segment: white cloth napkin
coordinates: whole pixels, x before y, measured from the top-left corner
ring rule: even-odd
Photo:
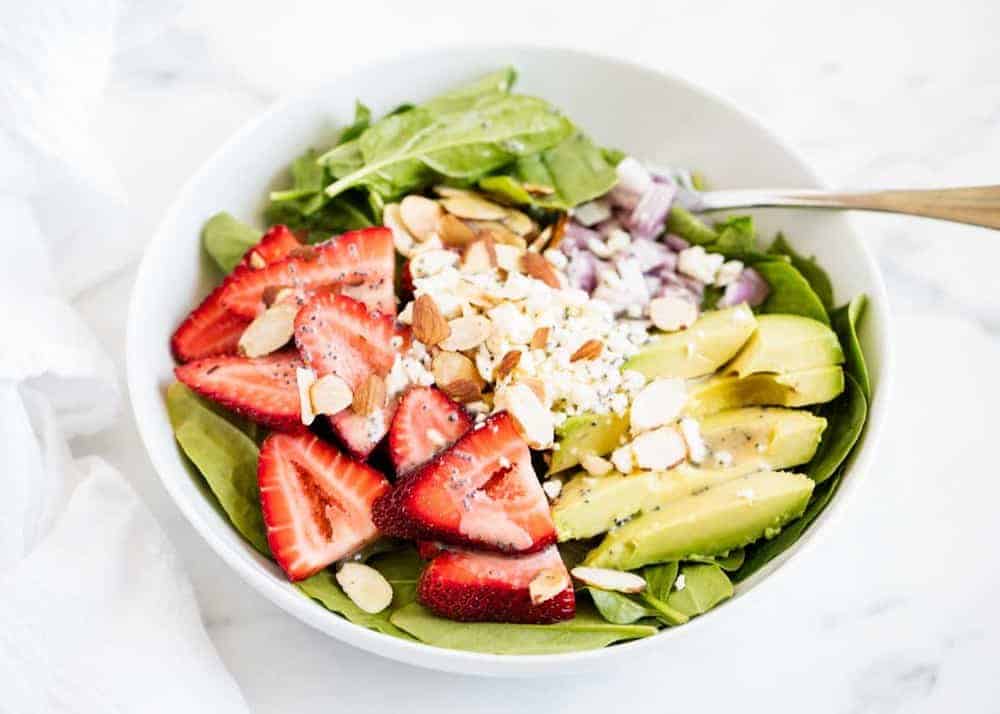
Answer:
[[[172,4],[159,2],[121,3],[110,0],[0,0],[0,470],[0,685],[0,712],[18,713],[247,712],[246,704],[203,629],[190,583],[163,532],[122,475],[100,458],[75,456],[67,439],[105,429],[117,415],[120,400],[111,362],[67,300],[123,265],[129,217],[123,191],[86,131],[101,97],[116,45],[150,37]]]

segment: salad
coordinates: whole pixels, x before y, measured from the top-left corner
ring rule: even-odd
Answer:
[[[376,120],[362,103],[334,146],[306,152],[291,163],[288,187],[270,193],[264,232],[221,212],[203,230],[204,248],[221,270],[219,284],[176,329],[170,345],[178,365],[165,399],[177,442],[234,528],[315,602],[361,626],[435,646],[504,654],[565,652],[603,647],[681,625],[727,600],[742,581],[794,544],[834,496],[866,418],[872,393],[857,333],[865,296],[837,307],[827,273],[780,235],[765,246],[746,215],[714,222],[685,210],[686,196],[704,180],[686,169],[650,167],[623,152],[599,146],[547,101],[513,92],[514,72],[507,68],[418,105],[405,104]]]

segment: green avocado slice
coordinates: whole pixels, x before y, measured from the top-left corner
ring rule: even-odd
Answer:
[[[844,363],[844,354],[836,334],[831,328],[819,321],[796,315],[773,314],[758,316],[757,329],[734,359],[723,370],[724,374],[742,377],[760,372],[788,373]]]

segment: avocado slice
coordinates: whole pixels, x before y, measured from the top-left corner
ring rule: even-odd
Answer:
[[[611,413],[606,414],[586,414],[570,417],[556,429],[556,440],[559,446],[552,454],[549,473],[557,473],[576,466],[585,452],[601,456],[609,453],[621,445],[622,437],[626,434],[629,422],[627,414],[622,416]]]
[[[733,360],[724,368],[724,373],[742,377],[755,373],[767,372],[784,373],[800,371],[844,363],[844,355],[837,336],[830,327],[816,320],[797,315],[771,314],[757,317],[757,329]]]
[[[754,333],[757,321],[750,308],[745,303],[735,307],[703,313],[690,328],[678,332],[655,335],[632,357],[625,363],[624,368],[638,371],[649,379],[664,377],[694,378],[711,374],[733,357]]]
[[[691,386],[685,411],[687,415],[700,417],[739,407],[758,405],[768,405],[798,407],[831,401],[844,390],[844,374],[841,366],[829,366],[783,374],[759,373],[741,377],[720,375]]]
[[[801,516],[810,498],[814,485],[812,480],[803,475],[774,471],[764,471],[745,476],[707,489],[701,493],[667,504],[658,510],[644,513],[607,535],[601,543],[587,555],[585,565],[629,571],[653,563],[683,560],[694,555],[705,556],[717,555],[753,542],[764,536],[773,538],[783,525]]]
[[[696,467],[686,463],[665,471],[640,471],[627,475],[615,472],[601,477],[580,473],[566,483],[552,510],[559,541],[593,537],[610,529],[634,515],[686,497],[706,488],[764,469],[784,469],[809,462],[815,453],[827,421],[806,411],[771,408],[749,408],[728,411],[708,417],[699,424],[702,438],[710,452],[726,452],[732,462],[725,468]]]

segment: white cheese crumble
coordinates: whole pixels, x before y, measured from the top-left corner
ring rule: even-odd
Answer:
[[[677,267],[678,271],[707,284],[714,283],[718,272],[725,260],[723,255],[706,252],[702,246],[693,246],[680,252]]]
[[[684,589],[686,584],[685,579],[685,575],[682,573],[677,576],[674,584],[674,588],[676,591],[680,591]]]

